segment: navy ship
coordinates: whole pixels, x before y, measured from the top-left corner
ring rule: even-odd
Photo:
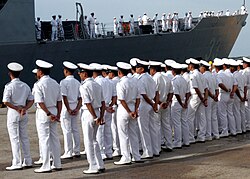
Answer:
[[[141,58],[147,60],[155,60],[162,61],[168,58],[181,62],[190,57],[200,57],[206,60],[210,60],[216,57],[228,57],[239,34],[242,28],[246,23],[247,14],[240,15],[203,18],[202,20],[193,19],[194,27],[191,31],[180,31],[176,33],[143,34],[130,36],[116,37],[108,35],[95,39],[67,39],[64,41],[58,41],[54,42],[46,41],[36,42],[35,25],[34,0],[0,0],[0,58],[1,62],[0,67],[0,73],[1,77],[0,86],[0,94],[2,94],[5,84],[9,81],[6,67],[8,63],[13,61],[21,63],[24,67],[21,78],[31,86],[32,86],[35,80],[31,72],[35,65],[36,59],[43,59],[54,64],[51,76],[58,81],[63,78],[62,67],[62,61],[67,60],[77,63],[80,62],[84,63],[97,62],[97,63],[114,65],[116,61],[129,61],[130,58],[135,57]],[[82,25],[83,13],[79,16],[79,21],[73,22]]]

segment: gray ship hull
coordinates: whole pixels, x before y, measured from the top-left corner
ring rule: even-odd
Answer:
[[[243,26],[244,26],[247,15],[238,15],[234,16],[213,17],[202,19],[193,30],[187,32],[169,33],[120,37],[113,38],[81,40],[57,42],[48,42],[44,44],[40,44],[29,40],[27,42],[19,43],[0,43],[0,60],[1,58],[0,73],[2,79],[0,83],[0,89],[3,90],[4,84],[8,81],[6,65],[11,61],[15,61],[20,63],[25,67],[21,77],[27,83],[32,86],[35,80],[31,72],[35,65],[35,59],[43,59],[52,62],[54,65],[51,76],[56,79],[59,80],[63,78],[62,69],[62,62],[66,60],[85,63],[96,62],[103,64],[115,65],[116,61],[129,61],[130,58],[137,57],[147,60],[155,60],[162,61],[168,58],[174,59],[181,62],[190,57],[201,57],[207,60],[211,60],[217,57],[228,57],[239,34]]]

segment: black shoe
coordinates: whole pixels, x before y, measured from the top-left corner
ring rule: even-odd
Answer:
[[[100,169],[98,169],[99,173],[104,173],[106,169],[104,168]]]
[[[57,171],[61,171],[63,169],[61,168],[51,167],[52,170]]]
[[[155,155],[154,153],[153,157],[160,157],[160,154]]]
[[[172,149],[182,149],[182,147],[175,147]]]
[[[190,145],[184,145],[186,144],[182,145],[182,147],[190,147]]]
[[[196,141],[196,143],[205,143],[205,141]]]
[[[77,158],[81,158],[81,155],[75,155],[72,157]]]
[[[168,152],[172,152],[173,150],[169,148],[164,148],[163,151]]]
[[[113,157],[109,157],[111,158],[105,158],[104,161],[114,160],[113,159]]]
[[[132,163],[144,163],[144,161],[143,160],[140,160],[136,161],[132,161]]]

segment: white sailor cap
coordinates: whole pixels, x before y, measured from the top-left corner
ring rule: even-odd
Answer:
[[[94,67],[92,67],[89,65],[81,63],[76,64],[79,66],[80,70],[80,72],[89,71],[95,70],[94,69]]]
[[[183,69],[189,68],[188,67],[188,65],[186,64],[181,64],[182,68]]]
[[[243,63],[246,62],[246,63],[250,63],[250,59],[246,57],[243,57]]]
[[[161,14],[164,16],[167,14],[165,13]]]
[[[109,68],[108,69],[112,71],[118,71],[118,68],[114,66],[109,66]]]
[[[117,62],[117,64],[116,64],[119,70],[120,69],[129,70],[133,67],[131,65],[125,62]]]
[[[243,60],[237,60],[237,62],[239,65],[243,65]]]
[[[53,67],[53,64],[50,63],[43,60],[36,60],[36,65],[41,68],[44,68],[48,69]]]
[[[229,59],[231,67],[232,66],[239,66],[239,64],[236,60],[232,59]]]
[[[138,58],[134,58],[130,59],[130,65],[134,67],[137,65],[137,60],[141,60]]]
[[[161,66],[163,68],[167,67],[165,66],[167,65],[162,63]]]
[[[230,61],[232,61],[227,58],[222,58],[222,62],[226,65],[230,65],[230,62]]]
[[[64,61],[63,64],[63,66],[67,68],[72,70],[76,70],[78,67],[74,64],[70,62],[66,61]]]
[[[36,68],[32,70],[32,73],[36,74],[38,70]]]
[[[190,58],[185,61],[187,64],[192,64],[190,63],[195,64],[197,65],[201,63],[197,60],[193,58]]]
[[[103,64],[104,65],[101,65],[103,69],[104,70],[108,70],[110,66],[111,65],[107,65]]]
[[[206,61],[202,60],[200,61],[200,65],[208,67],[212,66]]]
[[[136,67],[147,66],[149,66],[149,62],[141,60],[137,60],[137,64]]]
[[[176,63],[175,61],[171,59],[167,59],[166,61],[165,59],[165,63],[167,66],[171,66],[171,64]]]
[[[216,58],[214,61],[213,65],[216,66],[220,66],[224,65],[224,62],[220,59]]]
[[[19,72],[17,71],[22,71],[23,70],[23,66],[21,64],[14,62],[10,63],[7,65],[7,66],[9,70]]]
[[[102,65],[101,65],[97,63],[92,63],[88,65],[91,67],[95,70],[99,71],[103,70],[103,69]]]
[[[152,66],[161,66],[162,64],[162,62],[153,61],[149,61],[149,65]]]
[[[183,69],[182,66],[183,68],[182,64],[176,63],[177,62],[173,63],[172,62],[171,67],[174,69]]]

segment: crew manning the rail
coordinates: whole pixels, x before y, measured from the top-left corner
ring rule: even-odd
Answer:
[[[118,62],[116,66],[102,65],[95,63],[89,65],[81,63],[75,64],[65,61],[62,66],[65,77],[59,84],[49,76],[52,67],[51,63],[41,60],[36,61],[37,70],[36,74],[38,81],[34,84],[33,93],[24,82],[20,81],[19,76],[24,67],[17,63],[8,63],[9,74],[11,82],[6,85],[2,101],[8,107],[7,118],[7,126],[10,139],[13,158],[11,166],[5,169],[9,171],[32,167],[32,160],[30,154],[29,139],[27,133],[27,124],[28,120],[27,111],[35,100],[36,110],[36,122],[40,148],[41,162],[41,167],[33,170],[37,173],[44,173],[62,170],[61,160],[80,156],[80,139],[76,122],[81,118],[85,149],[89,166],[83,173],[88,174],[94,174],[106,172],[104,161],[120,156],[119,160],[115,158],[114,165],[122,165],[143,162],[159,156],[161,151],[167,152],[184,147],[189,147],[195,143],[202,143],[230,136],[234,137],[250,130],[250,95],[250,58],[243,57],[243,60],[224,59],[214,59],[213,65],[200,58],[190,58],[186,60],[186,64],[181,64],[167,58],[164,63],[155,61],[147,61],[136,58],[130,59],[130,64],[125,62]],[[64,139],[64,153],[62,154],[57,130],[58,122],[61,122]],[[81,80],[81,84],[72,76],[77,69]],[[20,141],[22,144],[23,158],[21,154]]]

